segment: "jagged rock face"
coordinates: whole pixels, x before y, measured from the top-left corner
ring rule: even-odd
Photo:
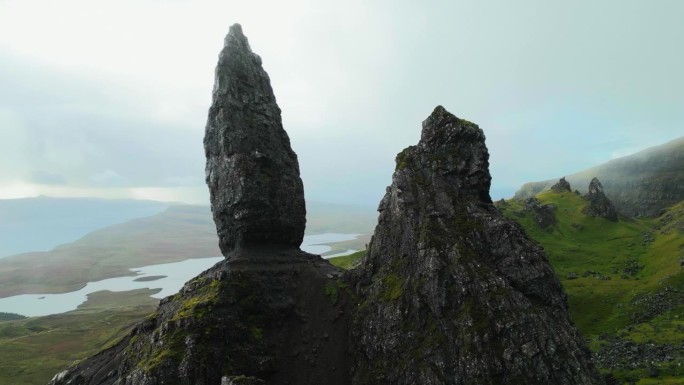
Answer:
[[[305,225],[305,208],[303,188],[296,154],[291,149],[288,136],[282,127],[281,112],[276,102],[267,73],[263,70],[260,57],[252,52],[240,26],[236,24],[231,27],[217,65],[212,105],[209,112],[204,143],[207,160],[206,167],[206,181],[210,190],[212,211],[217,228],[221,250],[226,255],[242,248],[274,246],[281,248],[298,248],[302,242]]]
[[[591,363],[590,354],[569,316],[566,299],[542,249],[527,237],[520,226],[502,217],[489,198],[488,154],[482,131],[472,123],[457,118],[438,106],[424,124],[420,143],[405,150],[397,156],[397,166],[390,186],[379,207],[379,221],[365,258],[353,276],[359,303],[352,330],[352,339],[357,360],[353,368],[353,384],[599,384],[600,380]]]
[[[606,196],[603,190],[601,183],[597,178],[593,178],[589,184],[588,193],[585,197],[589,202],[589,205],[582,210],[585,215],[596,217],[602,217],[612,221],[618,221],[618,216],[617,212],[611,201]]]
[[[350,324],[351,300],[340,280],[341,272],[320,257],[294,251],[279,255],[255,256],[259,265],[243,258],[229,258],[187,283],[179,293],[161,301],[159,308],[117,345],[83,361],[54,379],[49,385],[198,385],[241,384],[326,384],[349,385],[348,328]]]
[[[557,223],[556,212],[556,207],[552,204],[541,205],[538,199],[533,197],[525,200],[523,210],[530,213],[536,225],[543,229],[549,228]]]
[[[349,331],[352,303],[340,270],[321,258],[298,250],[304,231],[304,201],[296,157],[281,126],[279,110],[258,56],[252,54],[239,25],[231,27],[216,73],[216,85],[205,138],[207,157],[207,181],[211,191],[212,209],[226,259],[186,284],[178,294],[162,300],[157,310],[115,346],[85,360],[55,377],[50,385],[187,385],[252,384],[348,385],[350,381]]]
[[[565,177],[562,177],[556,184],[551,187],[551,190],[558,193],[567,192],[572,192],[571,188],[570,183],[566,181]]]

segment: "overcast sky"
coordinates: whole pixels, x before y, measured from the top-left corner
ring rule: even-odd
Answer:
[[[239,22],[269,74],[294,150],[298,153],[307,200],[376,205],[390,181],[396,153],[419,140],[421,123],[438,103],[457,116],[478,123],[487,136],[493,182],[492,198],[509,197],[523,182],[559,177],[684,135],[684,0],[550,1],[385,1],[357,0],[236,1],[130,0],[104,1],[0,0],[0,199],[35,195],[129,197],[204,203],[209,199],[204,182],[203,135],[217,57],[230,24]]]

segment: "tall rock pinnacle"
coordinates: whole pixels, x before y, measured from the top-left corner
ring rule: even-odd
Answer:
[[[589,201],[589,205],[582,211],[586,215],[596,217],[602,217],[614,222],[618,220],[618,216],[617,211],[612,203],[605,194],[601,183],[595,176],[591,181],[588,188],[588,194],[584,197]]]
[[[210,189],[212,211],[219,237],[219,244],[223,254],[227,255],[242,248],[265,247],[298,248],[302,242],[305,226],[305,206],[303,188],[296,154],[291,150],[289,138],[282,125],[281,112],[278,106],[267,74],[262,67],[260,57],[252,52],[239,24],[230,27],[216,70],[212,104],[209,111],[204,142],[206,158],[206,181]]]
[[[489,195],[490,179],[484,133],[476,125],[456,117],[440,106],[423,123],[422,136],[418,145],[407,148],[398,155],[392,182],[379,206],[379,221],[365,257],[354,278],[358,298],[362,298],[351,331],[357,360],[353,368],[353,384],[545,384],[572,385],[600,383],[584,341],[571,322],[565,295],[541,247],[528,238],[520,226],[504,218],[492,204]]]

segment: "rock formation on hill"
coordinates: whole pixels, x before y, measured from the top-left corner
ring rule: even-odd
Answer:
[[[558,193],[565,192],[572,192],[571,188],[570,183],[566,181],[565,177],[562,177],[558,182],[551,187],[551,190]]]
[[[348,384],[350,363],[348,341],[351,310],[350,296],[341,280],[342,272],[321,258],[299,251],[305,224],[304,196],[296,158],[281,124],[280,112],[259,57],[252,53],[239,25],[233,25],[226,39],[217,69],[213,103],[209,113],[205,141],[207,157],[207,180],[211,193],[212,208],[225,260],[187,283],[179,293],[161,301],[158,309],[118,344],[57,375],[51,384],[88,385],[145,385],[294,384]]]
[[[605,194],[613,203],[618,211],[622,214],[633,217],[643,216],[654,217],[660,214],[662,210],[684,200],[684,136],[665,144],[647,149],[632,155],[622,157],[574,174],[565,176],[573,186],[585,186],[589,184],[592,178],[596,177],[600,179],[605,189]],[[515,198],[523,200],[549,188],[554,184],[555,180],[525,183],[515,194]]]
[[[556,206],[552,204],[541,204],[539,200],[534,197],[532,197],[525,200],[523,204],[523,212],[530,213],[536,225],[543,229],[547,229],[557,223],[556,210]]]
[[[240,26],[236,24],[231,27],[216,68],[213,101],[209,113],[204,141],[206,157],[206,180],[210,190],[212,211],[217,228],[222,252],[226,254],[240,248],[272,246],[298,248],[302,242],[305,226],[305,208],[303,188],[296,154],[291,149],[288,136],[282,126],[281,115],[267,73],[263,70],[260,57],[252,52]]]
[[[440,106],[424,121],[421,139],[417,146],[408,147],[398,155],[392,182],[379,206],[380,218],[366,256],[355,273],[359,304],[352,330],[354,349],[357,354],[354,369],[354,384],[596,384],[601,383],[592,365],[589,351],[571,321],[565,295],[541,247],[527,237],[519,225],[503,218],[489,197],[490,178],[484,133],[476,125],[456,117]]]
[[[606,196],[603,190],[603,187],[601,183],[597,178],[593,178],[590,183],[588,189],[588,194],[583,197],[589,201],[589,205],[582,210],[585,215],[596,217],[602,217],[612,221],[618,221],[618,216],[617,212],[611,201]]]
[[[587,347],[570,320],[566,298],[540,246],[528,239],[519,225],[504,219],[491,202],[487,151],[482,131],[474,124],[458,119],[439,106],[425,122],[420,143],[399,153],[392,184],[380,204],[380,219],[363,265],[345,275],[320,257],[301,252],[298,248],[304,224],[303,194],[296,160],[280,122],[280,114],[258,56],[252,54],[239,26],[232,26],[219,62],[213,103],[207,126],[207,181],[212,194],[212,209],[226,259],[187,283],[179,293],[161,301],[159,307],[118,344],[56,375],[51,385],[206,385],[267,384],[271,385],[470,384],[599,384]]]

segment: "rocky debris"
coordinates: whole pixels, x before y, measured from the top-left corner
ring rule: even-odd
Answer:
[[[648,343],[638,344],[632,341],[615,337],[602,345],[595,355],[595,362],[599,367],[607,369],[626,369],[649,368],[654,363],[671,362],[675,360],[684,358],[684,344],[675,345],[671,344],[660,344]]]
[[[489,198],[490,175],[484,134],[476,125],[456,117],[439,105],[423,124],[421,141],[398,154],[392,182],[379,206],[379,222],[361,266],[351,273],[359,303],[352,329],[352,342],[357,360],[353,368],[353,384],[363,384],[597,384],[602,383],[592,365],[589,351],[570,319],[566,298],[540,246],[529,239],[519,225],[503,218]]]
[[[583,197],[589,201],[589,205],[583,209],[583,214],[594,217],[601,217],[614,222],[618,220],[617,212],[611,201],[606,196],[603,191],[603,187],[597,178],[593,178],[589,185],[588,194]]]
[[[582,273],[582,277],[592,277],[599,280],[611,280],[611,277],[596,271],[588,270]]]
[[[557,193],[567,192],[571,192],[572,190],[569,182],[566,181],[565,177],[562,177],[558,182],[551,187],[551,190]]]
[[[633,277],[645,267],[646,266],[638,261],[640,260],[635,259],[631,259],[627,261],[626,260],[623,270],[624,275],[625,275],[629,277]]]
[[[523,207],[523,212],[531,214],[534,221],[541,229],[548,229],[557,223],[556,212],[556,206],[552,204],[541,205],[538,199],[533,197],[525,200]]]
[[[646,293],[635,297],[631,302],[635,312],[631,316],[632,321],[636,323],[644,322],[654,318],[675,308],[684,305],[684,293],[683,291],[667,286],[652,293]]]
[[[298,248],[303,240],[305,225],[305,206],[303,188],[296,154],[292,151],[287,133],[283,129],[280,110],[271,87],[269,77],[263,69],[260,57],[252,52],[240,25],[231,26],[216,68],[213,102],[209,110],[204,143],[206,157],[206,181],[210,190],[212,211],[217,228],[220,248],[225,255],[250,247]]]
[[[239,376],[235,376],[227,377],[227,376],[222,378],[221,385],[265,385],[265,382],[259,379],[253,377]]]

